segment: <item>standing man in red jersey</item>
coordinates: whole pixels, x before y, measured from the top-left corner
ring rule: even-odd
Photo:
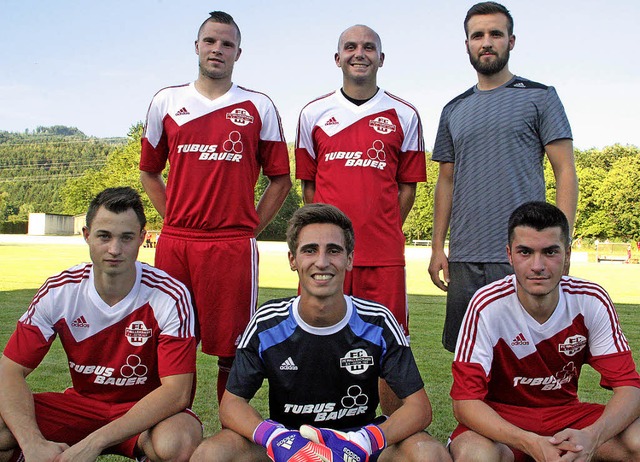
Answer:
[[[366,25],[353,25],[340,35],[334,61],[344,74],[342,88],[316,99],[305,106],[300,114],[296,143],[296,177],[302,181],[304,203],[320,202],[335,205],[352,219],[356,237],[353,267],[346,275],[343,293],[379,302],[389,308],[407,336],[409,335],[404,252],[405,238],[401,228],[414,203],[417,182],[426,181],[425,153],[421,122],[415,107],[377,86],[377,74],[384,61],[380,36]],[[383,387],[381,391],[382,403],[389,394]],[[386,406],[382,407],[388,413],[394,409]]]
[[[321,202],[335,205],[349,216],[354,225],[357,242],[354,257],[354,269],[347,274],[344,293],[378,301],[390,309],[407,335],[408,329],[404,250],[405,239],[401,227],[413,205],[417,182],[426,181],[425,155],[421,123],[418,113],[411,105],[377,86],[377,73],[385,60],[380,38],[375,31],[365,25],[354,25],[340,35],[335,61],[343,74],[343,85],[341,89],[323,96],[306,105],[300,115],[296,144],[296,177],[302,180],[304,203]]]
[[[287,148],[276,106],[266,95],[240,87],[232,82],[233,67],[241,54],[239,28],[230,15],[216,10],[201,24],[194,49],[199,58],[199,75],[194,83],[162,89],[155,95],[149,109],[142,144],[140,167],[142,184],[155,207],[165,221],[156,252],[156,265],[186,284],[192,292],[197,313],[203,353],[219,356],[218,399],[222,396],[238,340],[256,307],[258,286],[258,252],[255,238],[278,212],[291,186]],[[270,182],[255,207],[254,190],[261,169]],[[169,161],[170,171],[166,186],[161,175]]]

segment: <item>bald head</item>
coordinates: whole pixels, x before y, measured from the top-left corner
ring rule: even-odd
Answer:
[[[380,38],[379,34],[369,27],[361,24],[357,24],[348,28],[342,32],[339,38],[337,50],[339,51],[343,48],[345,37],[351,32],[365,32],[369,34],[375,38],[376,47],[379,52],[382,52],[381,38]]]
[[[350,98],[357,100],[367,100],[374,96],[378,90],[377,81],[377,73],[384,61],[384,54],[381,50],[381,40],[379,35],[366,25],[355,25],[342,32],[339,39],[337,52],[335,54],[335,63],[343,72],[343,92]]]

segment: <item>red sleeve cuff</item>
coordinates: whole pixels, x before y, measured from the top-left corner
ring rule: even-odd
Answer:
[[[640,389],[640,377],[637,371],[630,350],[618,353],[596,357],[592,357],[589,362],[592,367],[601,374],[601,380],[600,385],[605,388],[609,389],[622,386],[632,386]]]
[[[158,368],[159,376],[162,377],[196,372],[196,341],[194,337],[184,338],[174,337],[166,335],[161,335],[159,340],[158,353]]]
[[[487,393],[488,377],[485,375],[484,370],[480,364],[454,361],[452,365],[453,383],[450,395],[452,399],[459,400],[469,400],[473,399],[484,400]]]

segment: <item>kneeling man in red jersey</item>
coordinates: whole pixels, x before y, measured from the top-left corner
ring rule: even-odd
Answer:
[[[543,202],[530,202],[517,207],[509,219],[507,253],[515,274],[481,288],[472,298],[460,331],[453,364],[454,381],[451,393],[455,415],[460,424],[451,436],[450,449],[455,461],[479,460],[496,461],[590,461],[640,461],[640,381],[627,340],[621,330],[615,308],[606,291],[595,283],[563,275],[571,252],[568,222],[561,209]],[[601,385],[614,391],[606,405],[580,402],[578,398],[578,380],[583,364],[588,364],[601,374]]]
[[[90,204],[83,233],[89,248],[92,263],[80,264],[49,278],[37,292],[27,311],[21,318],[0,359],[0,461],[94,461],[100,454],[113,454],[153,461],[187,461],[203,437],[199,419],[187,408],[191,404],[196,352],[193,310],[189,293],[185,286],[162,271],[137,261],[138,251],[144,241],[146,220],[140,197],[131,187],[108,188],[98,194]],[[57,335],[66,353],[73,386],[62,393],[31,393],[25,379],[40,363],[50,348]]]

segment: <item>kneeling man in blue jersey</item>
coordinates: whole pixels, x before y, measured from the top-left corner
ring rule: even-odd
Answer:
[[[344,274],[352,268],[354,241],[353,227],[349,218],[334,206],[316,203],[307,205],[295,212],[290,221],[287,233],[290,268],[299,274],[300,296],[267,302],[256,313],[242,337],[220,407],[220,420],[224,429],[201,444],[192,457],[192,461],[345,461],[418,461],[448,461],[450,458],[444,446],[423,430],[432,422],[431,406],[411,351],[402,330],[391,313],[382,305],[343,294]],[[378,380],[383,377],[402,401],[402,405],[390,416],[376,418],[376,410],[379,403]],[[268,381],[270,419],[264,420],[249,402],[260,388],[265,377]]]
[[[188,459],[202,439],[202,428],[199,420],[189,409],[196,364],[196,343],[194,333],[194,314],[188,290],[183,284],[162,271],[137,261],[138,251],[144,241],[146,220],[140,195],[128,186],[105,189],[95,197],[89,207],[83,232],[92,262],[78,265],[49,278],[37,292],[27,311],[21,318],[0,359],[0,461],[54,462],[79,462],[94,461],[102,454],[113,454],[153,461],[183,461]],[[32,393],[25,379],[40,363],[58,336],[65,351],[73,386],[62,392]]]
[[[461,328],[453,364],[453,385],[451,393],[455,417],[460,423],[451,436],[451,451],[455,461],[523,462],[528,461],[640,461],[640,381],[628,343],[621,330],[614,305],[605,290],[595,283],[563,275],[570,253],[569,223],[560,208],[544,202],[528,202],[515,209],[509,218],[507,253],[515,274],[479,289],[472,298]],[[581,369],[586,363],[601,374],[601,385],[614,391],[606,405],[578,401],[578,388]]]

